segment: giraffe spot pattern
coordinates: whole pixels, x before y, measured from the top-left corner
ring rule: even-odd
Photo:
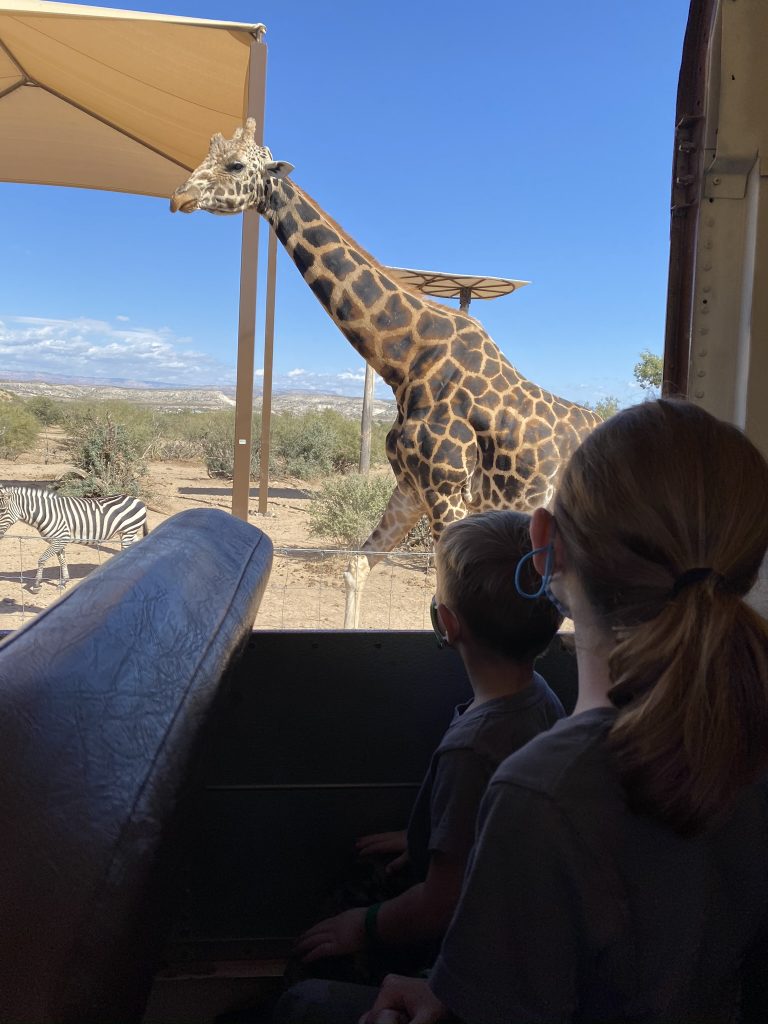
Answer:
[[[322,224],[312,227],[303,229],[303,236],[311,247],[318,249],[330,244],[341,245],[341,240],[338,234]]]
[[[299,242],[294,248],[292,256],[294,262],[302,275],[305,276],[306,272],[315,262],[315,255],[311,252]]]
[[[453,357],[465,371],[476,373],[482,369],[483,357],[481,350],[469,343],[462,335],[453,342],[451,349],[451,353]]]
[[[480,375],[474,374],[465,379],[464,384],[467,389],[475,398],[479,398],[485,394],[488,386],[486,379]]]
[[[369,308],[375,304],[381,297],[382,291],[370,270],[365,269],[351,285],[352,289],[364,305]]]
[[[466,423],[461,419],[454,419],[450,425],[449,434],[454,440],[463,444],[468,444],[474,440],[474,433]]]
[[[323,305],[327,308],[329,308],[334,285],[333,280],[323,277],[318,277],[312,281],[308,282],[311,289]]]
[[[453,326],[451,320],[446,317],[437,315],[431,312],[424,312],[417,322],[417,332],[422,339],[427,340],[445,339],[452,336],[454,332]]]
[[[385,342],[382,347],[382,351],[385,359],[390,362],[394,362],[404,364],[413,346],[413,340],[411,335],[407,334],[399,339]]]
[[[362,319],[363,313],[361,309],[353,302],[349,296],[345,294],[335,308],[335,315],[338,321],[345,321],[358,320]]]
[[[405,306],[399,296],[395,294],[390,296],[385,305],[383,310],[374,317],[374,326],[382,330],[395,330],[409,327],[413,319],[413,315]]]
[[[345,248],[339,247],[324,253],[320,257],[323,264],[338,280],[344,281],[349,274],[356,269],[356,264],[348,258]]]
[[[472,398],[467,390],[463,388],[459,388],[453,393],[452,403],[455,415],[464,420],[469,421],[471,411],[474,404]]]
[[[298,230],[298,226],[295,220],[292,216],[290,212],[286,212],[280,219],[275,230],[278,238],[284,246],[288,241]]]
[[[312,207],[312,206],[302,199],[298,199],[294,205],[294,209],[301,220],[305,223],[309,223],[318,220],[318,214]]]

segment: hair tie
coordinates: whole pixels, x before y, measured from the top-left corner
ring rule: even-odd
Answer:
[[[682,590],[691,585],[708,580],[711,577],[715,577],[717,582],[721,583],[725,582],[725,577],[710,567],[698,567],[684,571],[675,581],[669,595],[673,600]]]

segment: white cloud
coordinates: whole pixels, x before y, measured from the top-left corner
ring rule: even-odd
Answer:
[[[128,326],[128,318],[120,315],[109,321],[83,317],[72,319],[6,315],[0,318],[0,373],[20,373],[31,378],[37,373],[123,382],[163,383],[180,386],[209,385],[224,386],[235,384],[235,368],[194,348],[192,339],[178,336],[168,327]],[[361,397],[363,392],[364,366],[318,371],[295,366],[282,372],[275,371],[273,385],[275,391],[302,391]],[[377,376],[375,392],[377,398],[392,399],[392,390]],[[254,377],[263,385],[264,369],[256,367]]]
[[[0,363],[5,371],[58,373],[67,376],[103,377],[182,384],[231,383],[234,379],[232,368],[204,353],[189,348],[190,339],[177,336],[168,328],[126,327],[121,325],[129,318],[117,315],[120,325],[84,317],[69,320],[28,316],[7,316],[0,323]]]

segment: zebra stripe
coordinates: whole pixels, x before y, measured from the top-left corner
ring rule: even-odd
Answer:
[[[70,580],[63,547],[69,542],[96,543],[107,540],[119,534],[122,548],[134,542],[141,532],[147,534],[146,507],[140,499],[125,495],[117,495],[104,498],[85,498],[60,495],[47,489],[26,486],[0,487],[0,539],[13,523],[20,520],[36,528],[49,545],[38,561],[38,569],[34,584],[30,588],[34,593],[40,590],[44,562],[55,553],[60,565],[60,589]]]

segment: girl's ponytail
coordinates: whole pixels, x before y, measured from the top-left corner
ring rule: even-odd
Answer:
[[[611,658],[611,675],[616,683],[608,695],[623,709],[612,731],[611,742],[618,755],[628,796],[634,808],[655,815],[683,834],[696,833],[725,816],[741,789],[755,779],[766,764],[768,732],[768,625],[735,594],[701,582],[680,592],[655,619],[629,631],[619,640]]]
[[[682,833],[694,833],[725,816],[741,789],[768,768],[768,623],[742,600],[754,583],[768,546],[768,464],[742,432],[685,402],[662,400],[638,405],[611,418],[586,439],[566,467],[553,509],[570,571],[577,577],[593,610],[614,640],[609,662],[613,685],[608,695],[621,711],[610,736],[631,805],[663,820]]]

